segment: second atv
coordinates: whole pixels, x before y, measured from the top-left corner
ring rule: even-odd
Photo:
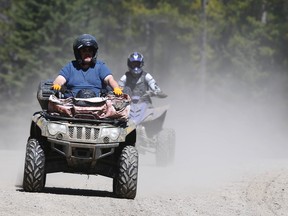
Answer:
[[[174,162],[175,152],[175,133],[174,129],[170,128],[165,128],[164,125],[165,120],[168,109],[168,106],[156,107],[152,106],[151,97],[162,97],[160,94],[158,95],[148,90],[143,96],[131,96],[131,100],[130,119],[134,121],[137,126],[137,143],[136,147],[141,154],[150,153],[155,154],[156,160],[156,164],[160,166],[166,166]],[[129,89],[125,91],[129,92]]]

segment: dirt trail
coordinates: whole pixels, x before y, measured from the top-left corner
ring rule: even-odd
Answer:
[[[66,174],[59,173],[55,174],[48,174],[45,191],[41,193],[24,193],[18,185],[21,184],[22,172],[23,151],[0,151],[1,164],[0,169],[2,173],[0,183],[0,216],[41,215],[110,215],[178,215],[229,216],[234,215],[255,216],[285,215],[288,211],[288,161],[267,159],[243,162],[235,161],[225,168],[216,166],[212,169],[208,167],[197,170],[191,165],[181,166],[175,165],[168,168],[161,168],[153,166],[153,159],[142,155],[139,173],[139,180],[138,193],[135,200],[118,199],[113,196],[111,179],[99,176],[93,176]]]

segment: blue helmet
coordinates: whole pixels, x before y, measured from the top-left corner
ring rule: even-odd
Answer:
[[[132,52],[134,53],[130,54],[127,60],[127,63],[129,70],[131,73],[136,75],[141,74],[142,70],[142,68],[144,65],[144,58],[142,54],[138,52]]]

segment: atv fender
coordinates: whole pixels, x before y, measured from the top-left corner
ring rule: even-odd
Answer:
[[[135,146],[136,142],[136,125],[133,121],[129,121],[128,123],[128,127],[124,130],[126,130],[126,134],[125,145],[128,145]]]
[[[32,116],[32,120],[30,128],[30,137],[38,138],[43,134],[41,134],[42,132],[40,131],[44,131],[41,129],[46,126],[47,123],[46,122],[42,117],[41,119],[41,115],[40,113],[36,113]]]
[[[161,117],[163,115],[165,116],[169,107],[169,105],[165,105],[167,106],[158,107],[147,110],[147,112],[150,112],[145,120],[145,122],[148,121],[152,121],[156,119]]]

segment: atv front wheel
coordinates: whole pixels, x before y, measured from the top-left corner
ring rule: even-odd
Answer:
[[[26,148],[25,166],[24,168],[23,187],[24,191],[31,192],[38,192],[42,191],[45,185],[46,176],[45,169],[45,155],[43,150],[41,146],[38,141],[39,140],[33,139],[29,139]]]
[[[122,152],[119,159],[118,166],[118,172],[115,178],[113,178],[113,192],[117,197],[130,199],[134,199],[136,195],[137,188],[138,166],[138,153],[135,147],[131,146],[126,146],[122,151]]]
[[[165,128],[157,135],[157,139],[156,156],[156,164],[159,166],[166,166],[174,162],[175,154],[175,144],[176,146],[175,132],[173,129],[169,128]]]

